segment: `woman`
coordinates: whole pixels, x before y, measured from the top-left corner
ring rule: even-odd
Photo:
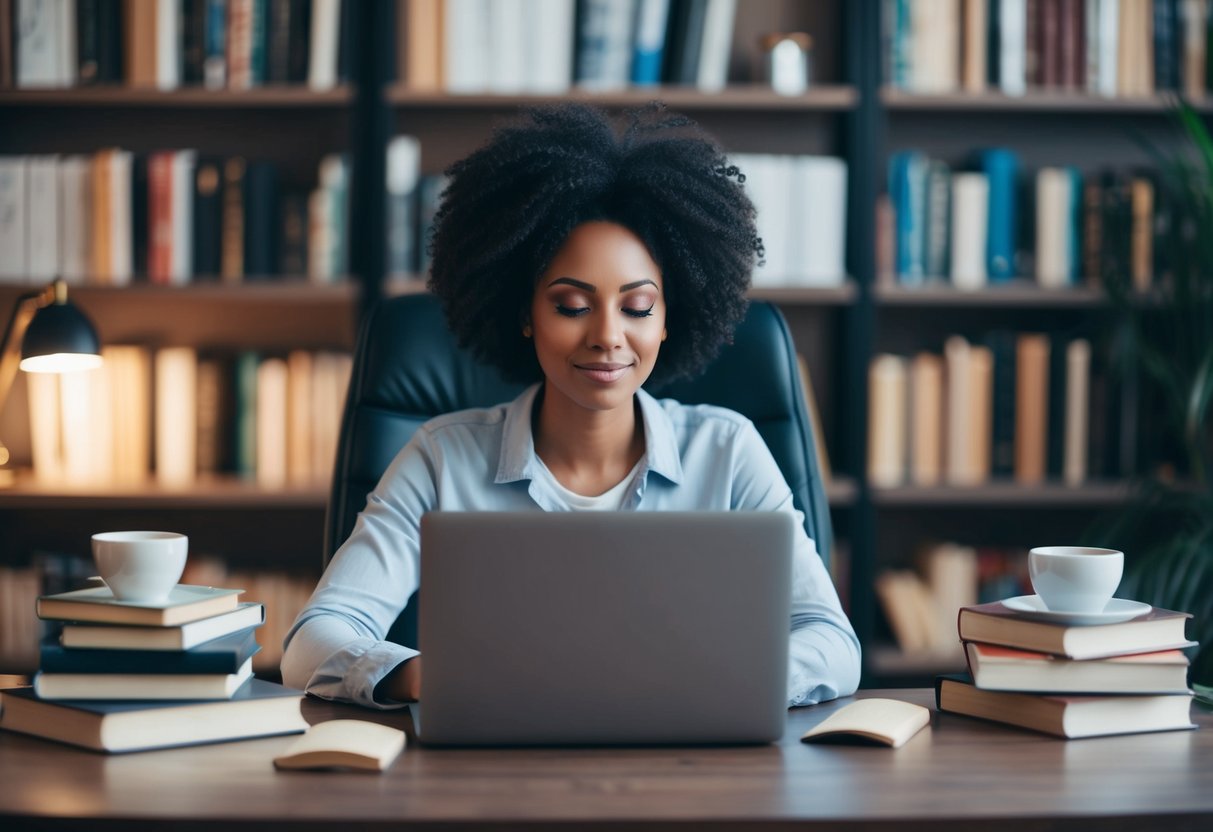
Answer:
[[[444,415],[423,425],[391,464],[286,639],[284,681],[320,696],[375,707],[394,707],[419,696],[422,660],[416,650],[382,640],[418,583],[419,519],[427,510],[774,510],[797,514],[788,704],[810,704],[854,692],[859,680],[859,645],[780,471],[751,422],[729,410],[653,399],[641,386],[697,373],[715,356],[744,314],[750,273],[762,249],[740,175],[711,140],[686,119],[666,115],[658,105],[634,114],[621,136],[595,108],[572,104],[530,112],[449,171],[450,181],[435,221],[431,289],[444,304],[449,324],[461,343],[514,379],[535,382],[510,404]]]

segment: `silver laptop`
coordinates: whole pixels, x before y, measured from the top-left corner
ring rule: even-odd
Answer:
[[[527,513],[431,512],[422,518],[419,636],[424,662],[420,707],[412,710],[420,741],[440,745],[577,745],[762,743],[780,738],[785,725],[791,576],[794,518],[787,514],[758,512],[531,512]]]

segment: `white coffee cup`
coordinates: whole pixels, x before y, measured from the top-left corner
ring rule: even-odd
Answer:
[[[165,600],[182,575],[187,558],[188,538],[183,534],[154,531],[121,531],[93,534],[92,539],[92,551],[100,576],[118,600],[149,603],[155,603]]]
[[[1123,552],[1104,548],[1072,546],[1052,546],[1031,549],[1029,555],[1029,572],[1032,585],[1042,602],[1049,611],[1091,613],[1103,611],[1120,583],[1123,571]]]

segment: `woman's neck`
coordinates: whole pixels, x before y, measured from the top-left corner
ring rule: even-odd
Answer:
[[[546,390],[540,389],[540,398],[535,404],[538,414],[532,421],[532,426],[536,453],[560,483],[575,493],[593,496],[604,492],[620,482],[642,457],[645,450],[643,421],[639,414],[639,405],[633,396],[631,406],[612,411],[594,411],[583,408],[560,396],[545,395]]]

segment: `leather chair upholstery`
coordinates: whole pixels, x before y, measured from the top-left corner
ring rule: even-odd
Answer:
[[[351,533],[358,513],[389,463],[421,424],[436,416],[460,409],[493,405],[513,399],[524,387],[503,381],[496,370],[482,365],[456,346],[437,299],[426,293],[388,299],[374,306],[360,332],[344,413],[325,529],[324,563]],[[650,392],[686,403],[710,403],[734,410],[753,420],[790,486],[796,507],[804,513],[806,529],[828,566],[832,543],[831,523],[791,336],[781,312],[768,302],[753,302],[734,339],[699,378],[679,381]],[[403,644],[415,645],[417,603],[412,598],[388,637]]]

